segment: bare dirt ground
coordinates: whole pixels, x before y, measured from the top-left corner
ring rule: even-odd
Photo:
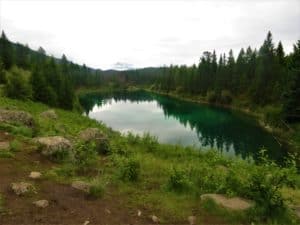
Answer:
[[[95,200],[87,199],[83,193],[73,188],[69,185],[56,183],[47,179],[35,180],[31,180],[28,176],[31,171],[44,171],[52,166],[51,162],[43,158],[36,152],[26,150],[26,144],[23,150],[16,153],[14,158],[0,158],[0,192],[4,198],[4,213],[0,214],[0,225],[84,225],[88,225],[141,224],[154,224],[149,217],[150,213],[150,209],[141,209],[142,215],[138,216],[137,209],[133,209],[127,206],[126,201],[114,191],[106,191],[104,198]],[[36,193],[27,196],[17,196],[10,188],[11,182],[20,182],[22,181],[32,183],[36,188]],[[219,219],[206,216],[197,224],[222,224]],[[49,206],[45,208],[38,208],[31,202],[43,199],[49,200]],[[11,141],[13,137],[0,131],[0,142]],[[181,222],[171,224],[188,224],[188,222],[181,221]]]

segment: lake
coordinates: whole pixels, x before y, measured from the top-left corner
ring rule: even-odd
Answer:
[[[279,144],[273,136],[260,127],[253,118],[240,112],[232,110],[184,101],[162,95],[141,91],[136,91],[132,92],[120,92],[100,94],[87,94],[80,97],[80,101],[85,110],[85,114],[91,118],[101,121],[113,129],[125,133],[130,132],[141,135],[146,132],[157,137],[160,143],[178,144],[186,146],[192,145],[205,150],[213,148],[228,156],[237,156],[245,159],[250,158],[257,159],[258,153],[261,148],[266,148],[269,157],[277,161],[281,161],[285,155]]]

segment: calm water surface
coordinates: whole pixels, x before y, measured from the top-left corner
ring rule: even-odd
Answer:
[[[245,158],[252,158],[256,159],[258,151],[263,147],[267,149],[269,157],[277,161],[281,161],[284,157],[282,149],[272,135],[261,129],[255,121],[250,117],[238,112],[226,109],[193,103],[184,101],[161,95],[140,91],[135,92],[118,92],[111,94],[89,94],[81,97],[80,100],[85,109],[87,115],[91,118],[101,121],[115,130],[125,133],[129,131],[136,134],[141,134],[148,132],[152,135],[157,136],[158,140],[163,143],[179,144],[187,146],[193,145],[202,149],[209,149],[214,148],[226,155],[236,155]]]

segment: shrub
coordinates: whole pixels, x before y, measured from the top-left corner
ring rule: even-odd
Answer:
[[[99,154],[106,155],[110,152],[110,147],[109,142],[107,138],[100,138],[102,139],[97,139],[93,142],[95,142],[95,146],[96,150]]]
[[[102,184],[99,180],[95,180],[91,182],[91,185],[89,191],[88,196],[94,198],[101,198],[104,194],[105,188],[103,182]]]
[[[287,213],[287,208],[284,197],[280,191],[281,188],[285,186],[294,187],[296,183],[295,179],[297,176],[297,171],[294,161],[287,168],[282,168],[272,162],[267,160],[264,154],[264,151],[261,151],[261,164],[255,167],[251,173],[249,181],[249,185],[247,197],[254,200],[256,203],[258,210],[261,214],[262,217],[268,215],[271,217],[279,217]]]
[[[65,164],[60,167],[54,169],[55,174],[59,175],[58,176],[67,178],[72,177],[75,175],[75,168],[72,164],[68,163]]]
[[[0,152],[0,158],[13,158],[14,156],[14,154],[12,152],[5,150],[1,151]]]
[[[152,136],[148,133],[144,133],[142,139],[141,138],[142,144],[149,152],[153,152],[157,150],[159,146],[158,140],[157,137],[153,136]]]
[[[167,184],[167,188],[170,190],[181,193],[190,189],[191,183],[188,178],[186,174],[186,171],[174,168],[173,168],[168,180]]]
[[[97,163],[97,154],[95,146],[95,143],[91,142],[92,143],[88,143],[78,142],[76,146],[75,145],[74,158],[74,163],[78,172],[82,172],[84,173],[94,169]]]
[[[22,146],[20,142],[19,141],[15,139],[16,140],[11,141],[9,145],[10,145],[10,151],[15,152],[16,152],[20,151]]]
[[[25,76],[20,70],[14,69],[9,75],[7,81],[6,89],[6,93],[7,97],[19,99],[24,100],[33,98],[32,97],[32,91],[31,87],[25,77]]]
[[[279,127],[283,124],[281,124],[282,116],[282,112],[281,108],[278,107],[268,106],[264,108],[264,119],[266,123],[271,125],[274,126]]]
[[[213,91],[209,91],[207,94],[206,98],[208,99],[206,100],[210,103],[214,103],[217,102],[217,94]]]
[[[124,160],[123,161],[120,166],[119,175],[120,179],[124,180],[122,181],[127,181],[134,182],[138,180],[140,175],[140,162],[135,159],[132,158]]]
[[[50,158],[52,161],[60,163],[66,161],[68,158],[69,160],[70,154],[70,152],[68,150],[62,149],[58,151],[56,151],[52,154],[51,154]]]
[[[136,135],[130,132],[128,132],[127,137],[128,143],[131,144],[136,144],[140,142],[140,138],[139,135]]]
[[[232,103],[232,96],[230,92],[231,91],[226,90],[222,90],[221,94],[220,101],[222,104],[226,104],[228,105]]]

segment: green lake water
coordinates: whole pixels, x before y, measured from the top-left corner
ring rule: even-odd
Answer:
[[[89,117],[103,122],[108,126],[123,133],[130,132],[141,135],[146,132],[157,137],[159,141],[163,143],[180,144],[186,146],[193,145],[204,150],[214,148],[226,155],[231,156],[238,156],[244,159],[249,158],[256,159],[261,148],[266,148],[270,158],[278,161],[282,161],[285,152],[271,134],[260,128],[254,119],[242,113],[235,111],[222,108],[188,102],[165,96],[142,91],[134,92],[119,92],[107,94],[88,94],[80,97],[80,101]]]

